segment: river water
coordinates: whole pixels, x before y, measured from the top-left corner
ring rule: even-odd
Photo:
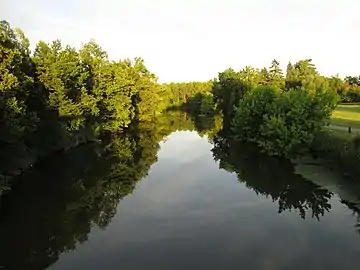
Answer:
[[[141,135],[136,138],[123,137],[106,149],[102,145],[92,144],[81,146],[64,154],[60,154],[40,163],[18,180],[11,192],[2,198],[0,212],[1,236],[0,249],[0,265],[5,269],[50,269],[54,270],[73,269],[244,269],[360,269],[360,238],[357,227],[358,221],[357,193],[353,189],[347,190],[331,172],[307,162],[296,166],[259,155],[239,153],[249,151],[245,146],[242,150],[220,141],[215,142],[205,134],[200,135],[195,131],[178,130],[166,136]],[[324,186],[320,186],[319,175],[325,177]]]

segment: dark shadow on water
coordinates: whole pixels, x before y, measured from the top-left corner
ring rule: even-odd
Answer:
[[[248,188],[253,190],[257,193],[271,198],[273,201],[278,203],[279,208],[278,212],[289,211],[296,211],[303,220],[308,215],[319,220],[325,213],[330,211],[331,207],[329,201],[333,194],[298,175],[294,173],[294,168],[290,161],[272,157],[260,152],[258,148],[251,144],[236,142],[224,137],[218,136],[214,141],[213,155],[215,160],[219,162],[220,168],[237,174],[239,182],[244,183]]]
[[[360,209],[358,205],[352,202],[344,200],[341,200],[341,203],[347,206],[352,212],[353,216],[357,217],[356,218],[356,222],[354,226],[355,228],[355,230],[360,237]]]
[[[75,249],[77,245],[86,242],[89,234],[94,227],[105,229],[110,223],[116,212],[117,206],[125,196],[132,193],[137,183],[147,175],[151,165],[157,161],[157,153],[160,148],[159,143],[168,135],[178,130],[195,130],[192,120],[185,112],[175,111],[160,116],[153,122],[140,123],[129,130],[127,134],[118,134],[105,138],[101,141],[85,144],[65,152],[54,155],[38,163],[30,170],[13,180],[12,189],[0,198],[0,265],[5,269],[45,269],[57,261],[61,254]]]
[[[149,134],[144,133],[139,136],[119,136],[111,139],[109,143],[98,144],[94,143],[80,146],[66,153],[48,158],[20,177],[16,179],[11,192],[1,197],[0,224],[0,264],[7,269],[45,269],[58,260],[60,254],[75,249],[77,244],[87,242],[88,235],[94,226],[103,229],[108,226],[116,212],[117,206],[121,199],[133,191],[137,182],[146,175],[151,165],[157,160],[156,156],[159,146]]]

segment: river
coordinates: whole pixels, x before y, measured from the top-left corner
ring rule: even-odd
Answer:
[[[319,172],[328,178],[339,179],[324,168],[305,170],[303,165],[295,165],[259,154],[254,154],[245,146],[235,147],[220,139],[214,140],[210,135],[198,132],[192,128],[176,128],[152,134],[148,132],[135,137],[121,136],[108,145],[93,143],[80,146],[63,154],[56,155],[41,162],[18,179],[9,193],[3,196],[0,207],[0,265],[5,269],[49,269],[53,270],[76,269],[237,269],[328,269],[358,269],[360,264],[360,237],[358,232],[359,220],[356,192],[349,187],[352,203],[330,186],[325,186],[313,179]]]

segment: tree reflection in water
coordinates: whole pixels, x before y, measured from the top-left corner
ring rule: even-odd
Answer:
[[[232,141],[220,133],[214,140],[214,146],[212,150],[214,159],[219,162],[221,168],[236,173],[240,182],[245,184],[247,188],[254,190],[258,194],[263,195],[267,197],[271,197],[274,202],[277,201],[279,206],[279,213],[287,210],[290,211],[294,210],[298,212],[301,218],[305,219],[306,215],[310,213],[312,217],[318,219],[331,209],[329,201],[333,194],[325,189],[324,189],[305,179],[300,175],[294,173],[294,169],[290,161],[269,156],[260,152],[254,145]]]
[[[138,182],[147,175],[150,166],[156,162],[160,141],[173,132],[179,130],[197,130],[200,136],[205,136],[213,145],[212,153],[215,160],[219,162],[220,168],[237,174],[239,181],[257,193],[269,197],[279,205],[279,213],[286,211],[296,211],[302,219],[310,216],[319,220],[325,213],[331,210],[330,200],[332,193],[295,174],[292,164],[288,161],[270,157],[261,153],[253,145],[240,143],[229,140],[221,129],[221,117],[213,114],[211,120],[204,117],[194,117],[189,114],[174,111],[159,117],[152,122],[142,123],[126,134],[112,135],[100,142],[83,145],[64,153],[48,158],[17,179],[11,191],[1,198],[0,219],[0,265],[8,269],[45,269],[57,261],[61,254],[75,249],[78,244],[84,243],[93,227],[103,229],[107,227],[116,213],[117,207],[122,198],[133,192]],[[360,210],[349,202],[341,201],[357,215],[357,231],[360,232]]]

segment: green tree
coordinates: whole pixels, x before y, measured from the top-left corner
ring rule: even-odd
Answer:
[[[327,81],[325,77],[320,75],[317,70],[315,66],[312,62],[312,58],[299,61],[293,65],[290,62],[287,67],[286,84],[286,89],[296,88],[299,87],[303,87],[310,91],[326,90],[328,87]]]
[[[281,70],[280,65],[278,61],[274,59],[271,63],[271,65],[269,69],[270,84],[275,87],[282,89],[284,89],[285,85],[285,80],[282,69]]]
[[[9,24],[4,21],[0,21],[0,54],[1,58],[0,67],[0,132],[1,134],[0,143],[15,143],[23,139],[26,133],[32,132],[36,127],[38,121],[36,111],[29,110],[28,106],[31,101],[30,99],[33,95],[34,89],[34,82],[33,77],[34,67],[28,52],[29,52],[28,41],[20,30],[15,31],[11,29]]]
[[[48,44],[42,41],[38,42],[33,55],[30,55],[29,43],[21,29],[13,29],[4,20],[0,24],[0,55],[2,60],[0,64],[0,130],[2,134],[0,141],[1,152],[0,179],[7,178],[7,175],[15,174],[32,164],[39,158],[60,149],[68,149],[102,134],[104,132],[117,132],[129,127],[131,123],[138,121],[148,121],[166,107],[166,88],[157,84],[155,75],[148,71],[142,59],[136,57],[133,62],[129,59],[118,61],[109,61],[107,53],[93,40],[83,45],[80,50],[67,46],[62,46],[60,39]]]
[[[234,116],[231,122],[231,131],[237,139],[255,142],[268,153],[274,155],[289,156],[309,149],[317,133],[320,132],[329,119],[334,108],[337,102],[337,94],[329,91],[314,93],[302,88],[293,89],[283,92],[279,89],[273,87],[263,86],[255,88],[247,93],[235,108]]]
[[[213,93],[214,101],[217,106],[222,112],[224,116],[225,124],[228,123],[232,116],[233,111],[233,107],[236,102],[243,97],[244,94],[251,89],[251,85],[245,82],[244,80],[253,78],[245,72],[240,73],[236,72],[232,69],[228,69],[219,73],[218,78],[215,79],[213,83]]]

